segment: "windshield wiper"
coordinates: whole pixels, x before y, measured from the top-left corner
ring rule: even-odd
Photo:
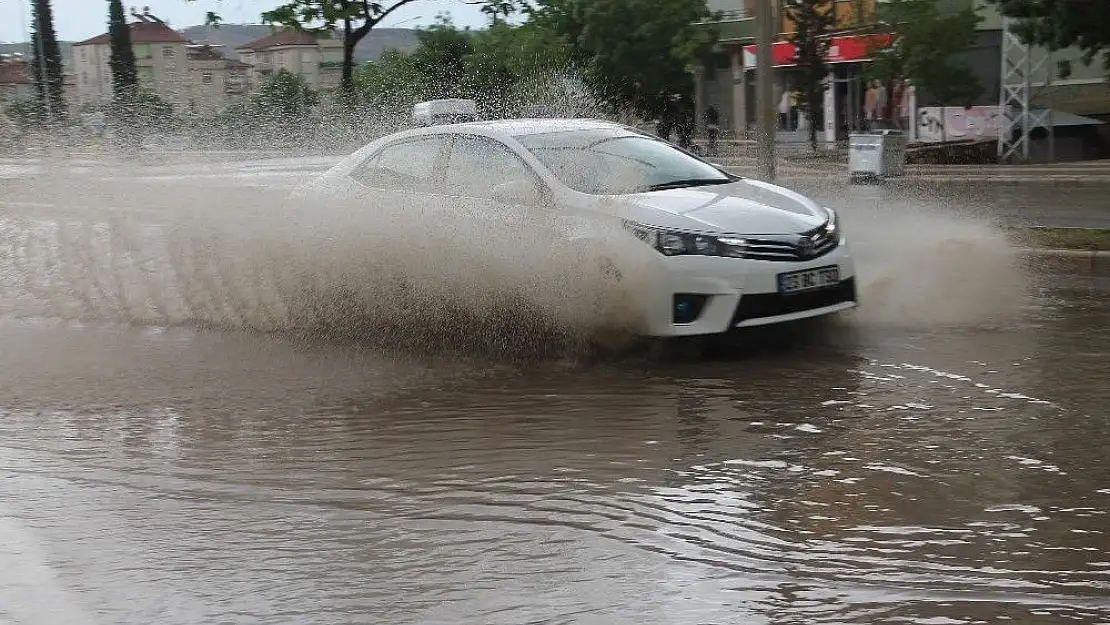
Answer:
[[[671,189],[695,187],[712,185],[727,184],[734,181],[728,178],[693,178],[691,179],[684,179],[671,181],[652,185],[648,187],[648,191],[655,191]]]

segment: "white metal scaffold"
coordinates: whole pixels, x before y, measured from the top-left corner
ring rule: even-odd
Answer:
[[[1030,162],[1031,137],[1036,129],[1044,129],[1052,141],[1053,128],[1051,106],[1035,111],[1031,106],[1032,101],[1040,91],[1051,85],[1054,68],[1050,66],[1052,59],[1051,52],[1037,55],[1032,47],[1026,44],[1011,31],[1012,19],[1004,17],[1002,28],[1001,53],[1000,108],[999,113],[1002,117],[999,129],[998,152],[1000,162],[1012,162],[1016,155],[1021,162]],[[1035,76],[1044,71],[1044,82],[1035,89],[1033,82]],[[1050,154],[1050,160],[1055,156]]]

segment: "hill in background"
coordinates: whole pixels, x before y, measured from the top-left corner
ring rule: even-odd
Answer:
[[[199,43],[205,42],[224,46],[224,56],[233,59],[238,58],[234,48],[272,33],[270,27],[265,25],[237,24],[225,24],[217,28],[210,26],[192,26],[180,30],[183,36]],[[419,45],[416,30],[404,28],[375,28],[357,45],[355,51],[355,59],[358,64],[378,59],[385,50],[396,48],[405,51],[412,51]],[[28,43],[0,43],[0,54],[19,53],[29,55],[32,51]],[[64,66],[70,66],[72,61],[72,42],[59,41]]]

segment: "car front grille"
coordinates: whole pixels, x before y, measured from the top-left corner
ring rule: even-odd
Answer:
[[[782,235],[764,235],[753,237],[744,237],[744,245],[730,247],[730,255],[734,257],[757,260],[788,262],[818,258],[832,251],[839,244],[839,238],[829,233],[823,227],[800,234]],[[803,247],[800,243],[807,238],[813,245]]]
[[[848,278],[831,287],[813,291],[784,295],[775,293],[765,294],[747,294],[742,296],[732,319],[733,326],[746,320],[777,316],[810,310],[856,300],[856,287],[854,278]]]

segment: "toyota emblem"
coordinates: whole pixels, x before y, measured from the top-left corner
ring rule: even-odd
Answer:
[[[797,254],[802,257],[806,257],[811,256],[814,252],[815,244],[812,238],[808,237],[801,237],[796,244]]]

